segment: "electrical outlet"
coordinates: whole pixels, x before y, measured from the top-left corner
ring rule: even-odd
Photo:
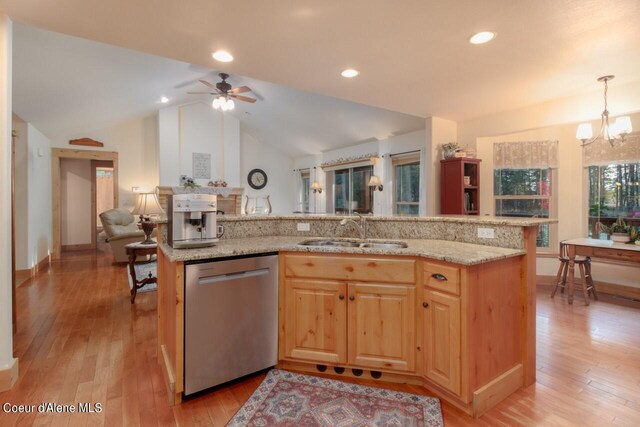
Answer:
[[[479,227],[478,226],[477,231],[478,238],[482,238],[491,239],[495,238],[495,233],[493,228],[483,228]]]
[[[306,232],[310,231],[310,224],[308,223],[297,223],[297,231]]]

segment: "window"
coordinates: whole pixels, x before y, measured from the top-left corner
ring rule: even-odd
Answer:
[[[598,222],[609,226],[619,217],[623,217],[628,225],[640,226],[640,163],[636,162],[630,163],[613,164],[601,166],[591,166],[587,167],[588,179],[588,236],[595,238],[608,238],[599,230]]]
[[[309,170],[305,171],[302,171],[301,174],[302,186],[301,184],[302,198],[302,212],[308,213],[310,210],[309,200],[310,194],[310,171]]]
[[[419,156],[413,156],[400,159],[393,159],[393,165],[394,177],[393,182],[394,186],[393,191],[394,191],[393,198],[394,202],[393,213],[397,215],[410,216],[417,216],[419,212],[420,176],[420,161]]]
[[[364,214],[373,212],[373,188],[368,186],[368,182],[373,174],[373,166],[364,166],[362,167],[336,170],[334,174],[334,209],[336,214],[350,214],[355,213]]]
[[[552,213],[552,208],[554,204],[553,195],[556,191],[552,191],[553,177],[552,168],[534,168],[530,169],[494,169],[494,188],[495,216],[526,217],[537,216],[543,218],[549,218]],[[548,224],[540,225],[537,240],[537,248],[552,248],[552,241],[551,230]]]

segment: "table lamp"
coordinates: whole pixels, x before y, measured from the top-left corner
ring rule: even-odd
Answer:
[[[155,244],[156,242],[150,238],[153,230],[156,226],[155,222],[151,221],[149,215],[156,215],[164,213],[164,211],[161,207],[155,193],[137,193],[136,203],[134,208],[132,214],[140,216],[140,223],[147,239],[140,243],[143,244]]]

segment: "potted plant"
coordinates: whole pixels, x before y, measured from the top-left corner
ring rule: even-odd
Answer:
[[[630,233],[632,228],[626,224],[623,217],[619,217],[611,226],[607,226],[601,223],[600,224],[600,228],[610,236],[611,240],[615,242],[626,243],[630,241]]]
[[[444,159],[450,159],[454,157],[455,156],[455,152],[458,150],[459,146],[456,142],[452,142],[444,144],[442,146],[443,155]]]

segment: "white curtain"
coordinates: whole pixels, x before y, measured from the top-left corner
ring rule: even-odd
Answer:
[[[493,167],[496,169],[522,169],[545,168],[558,168],[558,141],[543,140],[541,141],[530,141],[502,142],[494,143],[494,163]]]
[[[419,197],[419,216],[427,216],[427,160],[426,149],[422,148],[420,151],[420,160]]]
[[[584,147],[584,166],[600,166],[621,163],[631,163],[640,162],[640,133],[633,133],[625,137],[625,142],[616,142],[613,147],[605,139],[600,139],[588,146]]]
[[[295,196],[294,198],[295,202],[294,211],[303,211],[303,191],[302,174],[300,169],[296,169],[294,172],[294,176]]]
[[[384,189],[380,194],[382,199],[380,215],[393,215],[393,171],[392,158],[389,152],[381,158],[382,170],[381,182],[383,183]]]

